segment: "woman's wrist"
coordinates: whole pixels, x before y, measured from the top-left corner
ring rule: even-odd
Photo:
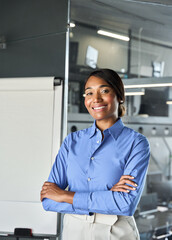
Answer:
[[[63,201],[67,203],[73,204],[73,200],[75,192],[67,191],[65,189],[63,197]]]

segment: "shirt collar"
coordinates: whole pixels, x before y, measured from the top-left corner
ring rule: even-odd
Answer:
[[[117,122],[108,129],[109,133],[115,138],[113,139],[117,139],[121,133],[125,125],[123,123],[120,117]]]
[[[109,128],[104,131],[109,131],[110,134],[116,139],[118,138],[124,127],[124,125],[121,119],[120,117],[117,122]],[[90,137],[89,135],[90,138],[93,137],[97,129],[98,129],[96,125],[96,121],[94,119],[94,122],[90,130],[90,135],[89,133]]]
[[[90,138],[94,136],[95,133],[97,128],[95,119],[94,122],[91,128],[90,133],[89,135],[91,136],[89,136]]]

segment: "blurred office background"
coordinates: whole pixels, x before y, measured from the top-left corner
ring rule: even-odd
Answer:
[[[126,125],[145,135],[149,140],[151,147],[151,156],[146,183],[143,195],[135,215],[139,230],[141,239],[170,239],[170,231],[172,231],[172,105],[170,105],[172,98],[172,45],[171,41],[172,37],[172,1],[150,0],[125,1],[117,0],[99,0],[91,1],[71,0],[71,13],[69,69],[68,132],[79,130],[87,127],[92,124],[92,120],[84,106],[84,100],[82,96],[84,89],[84,82],[89,73],[97,68],[110,68],[118,72],[125,84],[127,113],[123,120]],[[137,87],[131,87],[137,84]]]
[[[126,125],[140,132],[148,138],[151,146],[151,157],[144,191],[135,215],[140,234],[141,240],[160,239],[172,239],[172,118],[172,27],[172,0],[70,0],[44,0],[40,1],[18,0],[14,1],[6,0],[0,0],[1,19],[0,24],[0,77],[22,77],[53,76],[63,79],[65,84],[64,98],[67,103],[66,113],[63,117],[67,123],[67,131],[63,129],[65,134],[91,126],[93,120],[88,114],[84,106],[83,92],[84,82],[89,73],[97,68],[110,68],[118,72],[124,82],[126,94],[126,102],[127,112],[123,120]],[[70,9],[70,18],[67,16]],[[69,67],[67,62],[69,57]]]

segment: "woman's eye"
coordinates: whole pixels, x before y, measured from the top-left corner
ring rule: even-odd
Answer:
[[[92,92],[88,92],[87,94],[86,92],[86,96],[89,96],[93,94]]]
[[[109,93],[109,89],[104,89],[100,92],[105,93]]]

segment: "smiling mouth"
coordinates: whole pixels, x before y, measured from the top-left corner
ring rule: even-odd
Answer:
[[[98,107],[92,107],[93,110],[97,110],[105,108],[107,106],[102,106]]]

